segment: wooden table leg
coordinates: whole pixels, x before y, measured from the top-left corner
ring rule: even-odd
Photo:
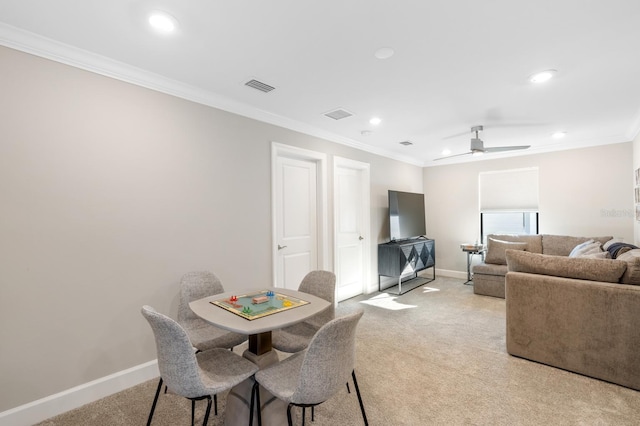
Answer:
[[[270,331],[257,334],[253,334],[249,336],[249,351],[256,355],[262,355],[272,350],[272,335],[271,330]]]

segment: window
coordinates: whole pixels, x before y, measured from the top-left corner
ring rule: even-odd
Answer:
[[[480,210],[480,235],[482,243],[486,245],[486,236],[490,234],[538,234],[538,168],[519,169],[480,173],[479,178]]]
[[[538,212],[485,212],[481,214],[480,227],[481,225],[481,238],[482,244],[487,244],[486,236],[490,234],[529,234],[533,235],[538,233]]]

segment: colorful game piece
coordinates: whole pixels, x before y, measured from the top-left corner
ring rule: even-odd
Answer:
[[[274,297],[275,295],[276,294],[272,291],[271,290],[267,291],[266,296],[270,297]]]
[[[233,295],[234,296],[231,296],[229,300],[231,301],[229,302],[236,302],[238,300],[237,296]]]
[[[246,314],[251,313],[251,308],[249,306],[245,306],[244,308],[243,306],[242,312]]]
[[[284,307],[288,307],[292,306],[292,302],[289,300],[283,300],[282,305]]]

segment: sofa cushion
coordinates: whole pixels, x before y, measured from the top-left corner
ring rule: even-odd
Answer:
[[[500,276],[504,277],[508,271],[507,265],[495,264],[480,263],[475,265],[474,264],[472,271],[475,277],[476,274],[485,275]]]
[[[534,253],[543,253],[542,236],[538,234],[530,235],[499,234],[487,234],[487,239],[491,238],[495,240],[505,241],[510,242],[527,242],[527,251]]]
[[[589,240],[593,240],[602,244],[603,244],[612,239],[612,236],[598,237],[578,237],[543,234],[542,237],[542,253],[544,254],[560,256],[568,256],[576,246]]]
[[[564,256],[556,256],[544,254],[539,254],[513,250],[507,250],[506,253],[508,271],[521,272],[587,280],[616,283],[620,280],[628,265],[623,260],[607,259],[571,258]]]
[[[621,254],[616,259],[627,262],[627,267],[625,271],[620,280],[620,283],[627,284],[636,285],[640,285],[640,249],[633,249]]]
[[[509,249],[518,250],[526,250],[528,245],[526,242],[512,242],[488,238],[487,243],[487,253],[485,257],[485,263],[494,264],[498,264],[505,265],[506,263],[505,250]]]

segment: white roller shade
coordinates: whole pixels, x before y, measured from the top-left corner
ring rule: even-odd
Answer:
[[[480,208],[481,212],[492,211],[538,211],[538,168],[527,168],[525,169],[519,169],[490,172],[483,172],[479,174],[479,182]]]

